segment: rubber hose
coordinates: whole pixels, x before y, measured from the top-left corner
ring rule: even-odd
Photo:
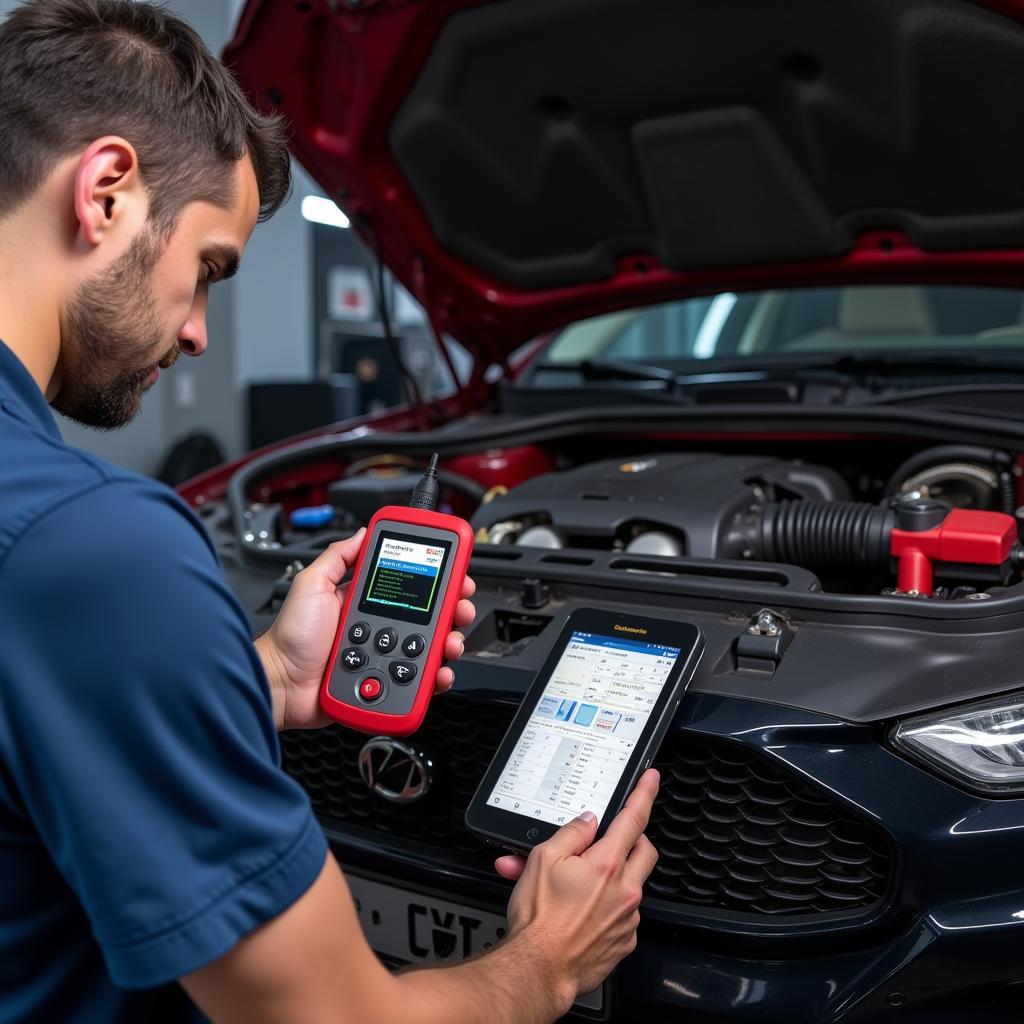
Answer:
[[[1007,452],[999,449],[968,445],[945,445],[926,449],[905,460],[895,471],[890,478],[883,493],[888,496],[896,494],[901,483],[925,467],[948,461],[981,462],[1001,470],[1009,468],[1012,464],[1012,456]]]
[[[890,509],[859,502],[786,501],[764,507],[761,527],[761,540],[765,559],[819,569],[861,568],[865,566],[883,568],[889,564],[891,531],[895,521],[895,513]]]
[[[1003,471],[999,473],[998,498],[1000,511],[1010,515],[1015,515],[1018,504],[1016,496],[1017,490],[1015,477],[1009,472]]]
[[[438,469],[437,474],[438,480],[446,486],[459,491],[475,502],[479,506],[487,492],[489,488],[485,487],[469,477],[448,470]]]

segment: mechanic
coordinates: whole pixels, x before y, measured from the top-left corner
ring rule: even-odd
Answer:
[[[144,393],[179,355],[205,352],[208,288],[233,273],[256,221],[271,215],[288,194],[289,166],[282,125],[250,108],[237,85],[186,24],[147,4],[126,0],[32,0],[15,9],[0,28],[0,633],[0,1021],[58,1022],[210,1019],[221,1023],[550,1021],[567,1011],[577,994],[595,987],[634,946],[641,890],[657,856],[643,833],[657,788],[657,773],[648,772],[603,839],[595,843],[594,815],[582,815],[528,858],[500,857],[497,870],[517,882],[508,909],[511,933],[500,947],[468,964],[390,974],[362,936],[351,896],[300,787],[280,770],[276,730],[322,726],[316,694],[341,609],[338,586],[362,537],[336,544],[298,575],[276,622],[255,644],[199,521],[169,489],[63,444],[50,408],[89,426],[110,430],[133,420]],[[455,621],[463,629],[473,618],[469,582]],[[445,651],[450,661],[462,653],[462,634],[452,632]],[[436,686],[451,686],[452,670],[441,668]]]

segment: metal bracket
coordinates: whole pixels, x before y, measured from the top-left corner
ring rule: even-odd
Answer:
[[[749,671],[773,675],[794,636],[792,629],[781,614],[771,609],[762,609],[751,620],[744,632],[739,635],[735,645],[737,671]]]

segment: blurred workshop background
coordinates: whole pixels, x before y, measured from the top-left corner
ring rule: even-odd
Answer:
[[[297,164],[293,164],[294,190],[287,204],[268,222],[257,227],[243,258],[242,273],[212,289],[208,318],[209,346],[201,361],[180,360],[173,373],[162,376],[132,425],[106,434],[57,418],[65,440],[124,466],[176,484],[204,469],[263,445],[324,424],[398,404],[402,400],[400,379],[384,343],[378,300],[378,271],[372,255],[348,227],[347,219]],[[392,327],[405,361],[428,392],[445,391],[449,384],[426,328],[420,307],[385,274],[384,292]],[[213,51],[219,53],[232,34],[244,0],[174,0],[166,5],[196,28]],[[0,17],[14,7],[17,0],[0,0]]]

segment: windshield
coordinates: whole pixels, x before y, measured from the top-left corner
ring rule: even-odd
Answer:
[[[686,299],[592,318],[572,324],[558,333],[543,356],[544,363],[568,366],[588,362],[624,362],[677,369],[691,362],[799,362],[802,356],[837,358],[847,356],[929,355],[991,349],[1024,360],[1024,292],[1011,289],[947,286],[886,285],[775,290]]]

